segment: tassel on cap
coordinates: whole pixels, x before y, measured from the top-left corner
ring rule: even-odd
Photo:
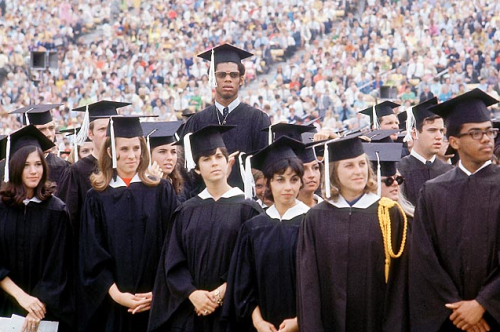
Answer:
[[[112,168],[115,169],[117,168],[116,146],[115,139],[115,135],[114,126],[113,117],[110,118],[110,124],[109,122],[110,128],[111,145],[112,157]],[[83,126],[82,129],[79,131],[82,132],[83,130]]]
[[[73,141],[73,148],[74,154],[73,152],[74,158],[74,163],[76,163],[79,159],[78,146],[76,138],[77,133],[75,128],[74,130]]]
[[[325,144],[324,156],[325,170],[324,174],[325,180],[325,195],[327,199],[331,198],[330,178],[329,161],[329,150],[327,144]]]
[[[26,126],[29,126],[30,124],[29,118],[28,116],[28,112],[27,112],[25,113],[24,114],[25,118]]]
[[[407,112],[406,129],[406,134],[403,140],[404,142],[413,141],[412,134],[413,128],[417,127],[416,126],[416,121],[415,117],[413,113],[413,107],[411,107],[405,112]]]
[[[193,133],[189,133],[184,136],[184,142],[183,140],[185,151],[185,160],[187,172],[195,168],[195,164],[192,153],[191,142],[190,137]]]
[[[379,123],[376,111],[375,103],[372,108],[373,124],[375,130],[379,128]]]
[[[90,124],[89,107],[87,104],[83,120],[80,130],[76,136],[76,144],[82,145],[86,140]]]
[[[254,197],[255,187],[254,181],[251,169],[251,165],[250,161],[252,156],[248,155],[245,160],[245,162],[243,162],[243,155],[245,155],[245,153],[240,153],[238,157],[239,158],[240,172],[244,186],[244,188],[245,198],[250,199]]]
[[[377,194],[380,198],[381,196],[381,169],[380,156],[378,151],[376,151],[377,163]]]
[[[209,85],[212,89],[213,88],[217,87],[217,83],[215,75],[215,62],[214,49],[212,49],[211,54],[211,58],[209,72]]]
[[[10,155],[11,145],[11,137],[9,134],[7,138],[6,153],[5,163],[4,172],[4,182],[7,183],[8,183],[10,179],[9,172],[10,171],[9,166]]]
[[[273,138],[272,125],[270,125],[268,129],[268,145],[271,145],[273,142]]]

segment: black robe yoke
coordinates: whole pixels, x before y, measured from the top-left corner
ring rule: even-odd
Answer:
[[[52,153],[48,153],[46,157],[46,160],[49,171],[48,176],[49,174],[49,180],[57,184],[58,185],[60,184],[60,180],[65,172],[65,171],[70,165],[69,163],[56,155]]]
[[[224,307],[224,316],[247,324],[247,327],[253,327],[251,317],[255,307],[259,306],[263,319],[274,325],[276,330],[285,319],[296,317],[296,252],[299,227],[307,209],[302,213],[288,220],[282,220],[271,218],[266,212],[243,224],[238,239],[231,265]]]
[[[83,289],[81,311],[81,323],[88,331],[131,332],[147,331],[148,312],[133,315],[127,312],[127,308],[115,303],[108,294],[109,289],[114,282],[120,291],[134,294],[152,292],[156,273],[164,239],[171,226],[171,217],[178,203],[172,186],[167,180],[161,180],[160,184],[151,188],[140,182],[131,182],[128,188],[124,186],[116,188],[109,187],[102,192],[98,192],[93,189],[88,192],[82,214],[80,238],[79,267],[80,278]]]
[[[195,290],[212,290],[226,282],[232,254],[242,223],[263,212],[254,201],[244,199],[244,195],[236,195],[215,201],[211,198],[203,199],[197,196],[183,203],[176,212],[172,235],[169,242],[165,242],[156,280],[150,318],[149,331],[217,332],[223,330],[219,322],[221,311],[220,307],[212,315],[199,317],[195,314],[194,307],[187,297]]]
[[[60,321],[62,325],[67,325],[72,323],[74,312],[73,296],[71,287],[72,267],[70,246],[70,228],[68,216],[63,202],[56,197],[52,197],[47,200],[39,203],[30,201],[27,206],[15,207],[9,207],[0,202],[0,280],[8,277],[29,295],[36,297],[46,305],[47,311],[46,319]],[[4,291],[0,291],[0,317],[10,317],[13,313],[24,316],[28,313],[20,306],[14,298],[7,295]]]
[[[459,167],[425,184],[418,202],[412,230],[412,244],[410,252],[410,307],[412,331],[437,331],[447,320],[452,310],[445,308],[445,303],[476,299],[487,311],[486,318],[495,331],[499,331],[500,323],[500,168],[495,165],[490,165],[468,177]]]
[[[419,193],[424,183],[427,181],[445,173],[453,168],[453,166],[444,162],[437,158],[435,160],[431,167],[428,167],[412,155],[410,155],[401,159],[397,167],[402,176],[405,178],[405,182],[402,187],[405,197],[414,205],[416,205]]]
[[[78,239],[78,233],[80,228],[79,223],[81,212],[87,192],[92,188],[90,180],[90,175],[98,170],[97,160],[93,155],[89,155],[67,168],[58,184],[58,196],[66,203],[75,236],[75,239]]]
[[[383,238],[377,214],[378,199],[366,208],[351,207],[339,208],[326,201],[315,206],[307,213],[301,225],[298,239],[297,264],[298,320],[300,332],[360,331],[407,331],[407,301],[406,297],[407,261],[407,248],[400,259],[391,259],[388,284],[385,280],[385,259]],[[403,230],[402,218],[395,206],[391,210],[392,240],[394,252],[399,251]]]
[[[234,125],[238,127],[222,134],[227,149],[230,154],[236,151],[249,153],[263,148],[268,145],[268,135],[266,131],[260,131],[270,125],[269,117],[264,112],[244,103],[240,103],[234,110],[229,113],[226,120],[226,125]],[[217,110],[215,105],[211,105],[204,110],[190,117],[185,126],[182,135],[194,132],[203,128],[209,125],[219,125],[217,114],[218,112],[222,122],[222,115]],[[228,182],[232,186],[237,186],[243,190],[243,182],[241,178],[238,162],[234,163]]]

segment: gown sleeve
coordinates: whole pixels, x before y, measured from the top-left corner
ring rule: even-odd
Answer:
[[[315,238],[314,221],[312,216],[309,212],[305,217],[301,224],[299,231],[297,254],[297,310],[299,329],[302,332],[324,332],[322,324],[321,313],[321,300],[320,281],[318,273],[317,258],[317,254],[315,244]]]
[[[104,208],[92,189],[87,195],[82,213],[80,237],[79,268],[80,279],[83,289],[83,315],[91,316],[104,299],[114,281],[112,269],[112,257],[109,251],[105,218]]]

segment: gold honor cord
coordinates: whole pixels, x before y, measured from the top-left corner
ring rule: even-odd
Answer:
[[[407,218],[401,206],[396,202],[386,197],[382,197],[379,202],[378,213],[379,222],[381,229],[383,238],[385,255],[385,277],[386,283],[388,282],[390,263],[391,258],[397,258],[401,257],[405,247],[407,235],[407,231],[408,223]],[[401,245],[398,253],[396,255],[394,252],[392,246],[391,223],[389,209],[396,205],[398,207],[403,216],[404,220],[404,227]]]

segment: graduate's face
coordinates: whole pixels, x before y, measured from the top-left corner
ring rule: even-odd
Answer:
[[[35,125],[36,128],[41,132],[52,142],[54,142],[55,138],[55,125],[54,121],[52,121],[43,125]]]
[[[301,191],[306,192],[314,192],[318,189],[320,182],[321,175],[319,163],[316,160],[311,162],[303,164],[304,170],[303,181],[304,185]]]
[[[136,173],[140,162],[141,154],[141,147],[139,137],[130,138],[126,138],[118,137],[116,141],[117,172],[120,177],[125,178],[132,178]]]
[[[442,118],[438,118],[430,122],[425,122],[422,127],[422,132],[414,131],[413,133],[414,145],[414,149],[416,149],[416,152],[423,156],[424,158],[429,159],[440,151],[441,147],[443,144],[444,131],[445,131],[444,123]]]
[[[363,193],[368,181],[368,165],[365,154],[355,158],[353,158],[339,161],[337,172],[338,177],[340,184],[340,192],[345,198],[346,196],[353,197],[359,197]]]
[[[84,158],[89,155],[92,154],[94,148],[92,142],[85,142],[80,146],[79,157],[80,159]]]
[[[381,195],[382,197],[386,197],[391,199],[394,201],[398,201],[399,197],[399,185],[397,181],[393,181],[393,183],[389,186],[388,186],[384,183],[387,179],[389,177],[381,177]],[[397,173],[393,176],[395,177],[401,174]]]
[[[177,162],[177,147],[173,144],[167,144],[156,147],[152,150],[152,161],[156,161],[162,170],[164,175],[168,175],[172,173]]]
[[[43,174],[43,167],[42,162],[39,155],[37,151],[34,151],[29,154],[26,160],[22,176],[23,185],[24,185],[28,192],[28,196],[32,196],[33,191],[39,184]]]
[[[196,172],[201,175],[206,184],[208,182],[212,183],[217,182],[223,179],[226,179],[228,165],[228,161],[224,155],[218,147],[216,153],[212,155],[208,156],[203,156],[199,158],[198,163],[198,169],[195,169]]]
[[[294,205],[300,189],[302,183],[300,176],[289,167],[288,167],[283,174],[274,174],[273,178],[270,181],[270,188],[276,205],[280,205],[283,207],[290,207]]]
[[[236,78],[232,78],[229,74],[226,74],[224,78],[220,78],[216,77],[217,87],[215,88],[216,92],[216,100],[227,102],[227,101],[231,102],[233,100],[237,97],[239,91],[239,87],[243,84],[244,76],[240,76]],[[239,72],[237,63],[228,62],[226,63],[220,63],[217,65],[216,72],[223,72],[227,73],[232,72]]]
[[[94,145],[94,149],[98,151],[101,149],[102,145],[103,144],[106,137],[106,132],[109,121],[109,119],[107,118],[103,118],[101,119],[97,119],[93,121],[93,129],[89,131],[88,135],[89,137],[92,141]]]
[[[452,136],[448,139],[453,148],[458,151],[462,162],[475,163],[483,163],[491,159],[494,147],[494,139],[484,134],[480,140],[476,140],[467,134],[459,138]],[[482,123],[472,123],[464,124],[460,133],[463,134],[476,130],[485,131],[492,128],[490,120]]]
[[[391,129],[399,129],[399,120],[396,114],[389,114],[391,115],[387,115],[380,118],[380,129],[388,130]],[[398,140],[397,139],[398,133],[396,133],[390,136],[390,138],[394,141]]]

